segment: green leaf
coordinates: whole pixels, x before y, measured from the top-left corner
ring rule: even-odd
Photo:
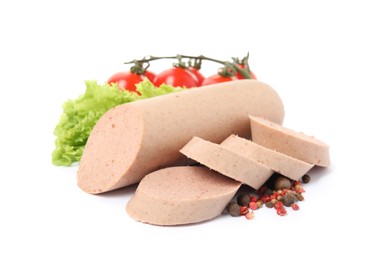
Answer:
[[[100,85],[95,81],[85,81],[86,87],[85,93],[74,100],[68,100],[63,105],[63,113],[54,131],[56,137],[55,144],[55,149],[52,154],[52,164],[60,166],[68,166],[76,162],[80,161],[85,145],[92,130],[98,120],[110,109],[118,105],[143,99],[179,91],[184,88],[163,85],[159,88],[155,87],[147,78],[136,86],[139,93],[119,90],[115,84],[113,85],[106,84]]]

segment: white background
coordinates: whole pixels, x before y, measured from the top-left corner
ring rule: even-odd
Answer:
[[[390,9],[384,1],[115,1],[49,1],[1,1],[0,6],[0,130],[1,164],[0,177],[0,259],[131,259],[138,258],[225,259],[263,258],[312,259],[353,258],[388,259],[389,209],[389,137],[390,37]],[[258,78],[275,88],[283,99],[286,111],[285,126],[317,137],[331,146],[332,166],[328,169],[311,171],[313,181],[306,186],[306,200],[300,204],[301,210],[280,218],[270,209],[257,210],[253,221],[225,216],[202,224],[165,228],[138,223],[126,215],[125,206],[135,187],[97,196],[84,193],[76,185],[76,167],[56,167],[51,164],[51,153],[54,148],[53,130],[60,116],[62,102],[84,93],[84,80],[95,79],[101,82],[117,71],[129,69],[122,62],[148,55],[202,54],[226,60],[233,56],[244,56],[248,50],[251,56],[250,63]],[[205,74],[213,73],[218,66],[208,63]],[[156,72],[170,65],[170,61],[155,67]]]

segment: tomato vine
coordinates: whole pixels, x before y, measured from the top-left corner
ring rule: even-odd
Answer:
[[[218,74],[224,77],[230,77],[236,75],[238,72],[244,79],[250,79],[252,78],[249,67],[248,61],[249,57],[249,52],[242,60],[233,56],[232,61],[224,61],[212,58],[207,56],[201,55],[198,56],[184,55],[179,54],[175,56],[146,56],[141,59],[135,59],[124,63],[127,64],[134,64],[131,68],[131,72],[138,74],[143,74],[149,67],[151,62],[156,60],[167,59],[176,59],[178,63],[175,63],[175,66],[185,68],[192,67],[200,69],[201,65],[203,61],[208,61],[216,63],[223,65],[223,67],[219,69]],[[183,60],[187,60],[187,65]]]

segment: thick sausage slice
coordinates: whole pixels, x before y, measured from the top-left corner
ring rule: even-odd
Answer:
[[[195,137],[179,151],[188,157],[220,173],[250,186],[255,189],[259,189],[270,177],[274,172],[269,168],[260,163],[254,161],[246,157],[231,151],[220,145],[202,139]]]
[[[312,164],[325,167],[330,166],[329,146],[315,138],[302,133],[293,131],[278,124],[262,118],[253,116],[250,116],[250,120],[252,136],[252,140],[256,143],[285,154],[306,162]]]
[[[87,192],[96,194],[112,190],[138,182],[147,174],[163,167],[178,165],[186,163],[185,157],[181,155],[179,151],[194,135],[217,143],[221,142],[233,133],[245,137],[250,137],[249,114],[264,117],[276,123],[282,123],[284,116],[283,104],[277,93],[269,86],[256,80],[241,80],[206,86],[121,105],[110,110],[97,122],[88,140],[81,160],[77,178],[79,187]]]
[[[230,137],[223,141],[220,145],[225,148],[238,153],[241,155],[258,162],[287,177],[291,179],[297,180],[309,171],[314,165],[305,162],[284,154],[257,144],[246,139],[240,137],[236,135],[231,135]]]
[[[137,221],[158,225],[176,225],[200,222],[219,216],[237,191],[241,184],[231,179],[204,167],[198,167],[182,166],[166,168],[153,172],[142,179],[134,195],[128,203],[126,209],[128,214]]]

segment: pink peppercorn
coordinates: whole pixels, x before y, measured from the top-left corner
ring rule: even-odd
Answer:
[[[299,210],[299,205],[295,203],[291,205],[292,209],[295,210]]]
[[[253,211],[251,211],[245,214],[246,219],[250,220],[254,218],[254,214]]]
[[[271,200],[269,196],[263,196],[261,199],[261,200],[264,204],[270,201]]]
[[[246,215],[249,211],[247,206],[241,206],[240,209],[240,214],[242,215]]]
[[[281,201],[277,201],[279,202],[275,203],[274,208],[275,206],[275,209],[283,208],[284,206],[282,202]]]
[[[249,208],[252,210],[254,210],[258,209],[258,205],[257,202],[251,201],[249,204]]]
[[[281,208],[279,209],[277,209],[277,214],[281,216],[285,216],[287,213],[287,211],[283,208],[284,209]]]

